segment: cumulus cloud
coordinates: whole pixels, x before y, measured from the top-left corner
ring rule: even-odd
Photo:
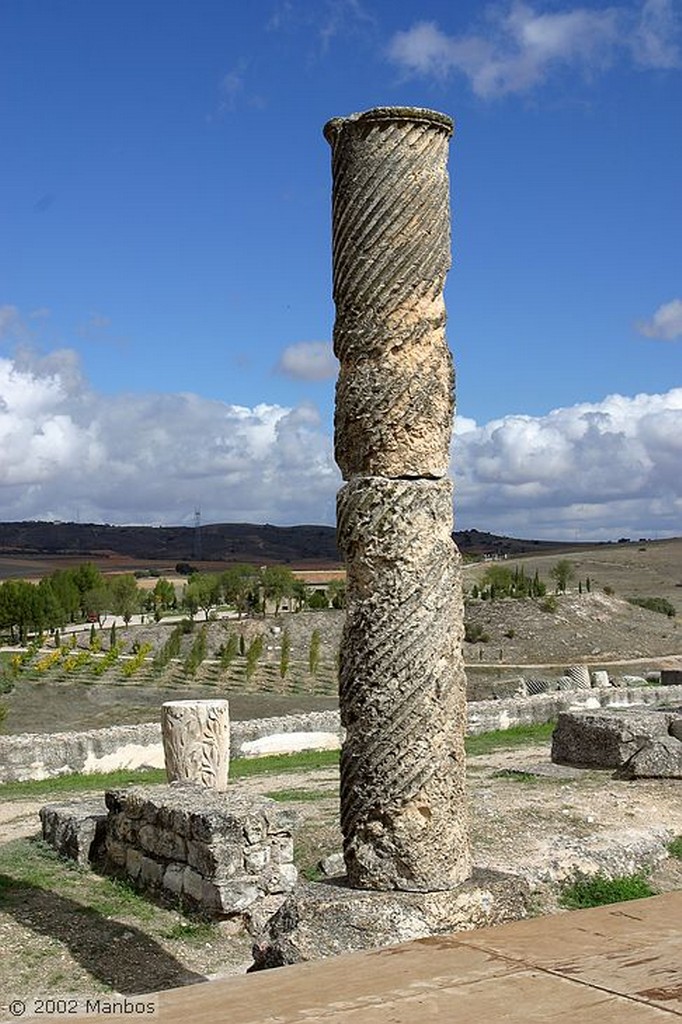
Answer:
[[[492,5],[486,8],[484,20],[480,27],[458,35],[448,35],[434,21],[419,21],[407,30],[397,32],[388,43],[387,57],[409,75],[419,75],[442,80],[456,72],[467,78],[474,93],[484,99],[529,91],[546,80],[552,71],[563,66],[589,75],[608,67],[619,55],[628,54],[639,67],[671,68],[680,65],[679,48],[675,39],[677,27],[671,0],[646,0],[639,9],[613,6],[598,10],[580,7],[549,13],[539,12],[529,4],[519,0],[506,7]]]
[[[673,300],[660,306],[649,320],[639,321],[636,325],[638,331],[646,337],[662,340],[674,340],[682,336],[682,300],[678,299]]]
[[[193,509],[200,504],[204,521],[305,522],[333,523],[335,495],[341,481],[333,461],[331,432],[315,405],[306,402],[294,408],[263,402],[250,408],[187,393],[102,395],[93,391],[83,377],[75,353],[65,349],[39,358],[26,350],[0,361],[0,520],[55,518],[120,523],[177,523],[191,521]],[[543,538],[609,539],[623,535],[679,534],[682,511],[682,387],[663,394],[611,395],[601,401],[557,409],[544,416],[509,415],[482,425],[467,417],[457,418],[453,447],[457,525],[512,535]]]
[[[338,371],[338,366],[330,343],[315,341],[303,341],[292,344],[284,349],[276,368],[277,372],[296,379],[311,381],[318,381],[335,377]]]
[[[315,407],[305,404],[293,409],[266,403],[249,408],[207,399],[194,394],[124,394],[109,397],[93,392],[79,374],[76,354],[67,351],[39,359],[25,352],[15,359],[0,358],[0,519],[49,518],[73,520],[77,511],[82,519],[112,522],[183,522],[199,502],[205,518],[215,521],[271,521],[283,523],[331,521],[338,478],[329,439]]]
[[[488,529],[509,534],[521,532],[527,536],[604,538],[633,533],[638,535],[655,531],[679,533],[682,504],[682,480],[678,471],[682,461],[682,387],[661,395],[609,396],[602,401],[557,409],[542,417],[510,415],[455,436],[453,462],[460,514],[471,526],[483,522]]]

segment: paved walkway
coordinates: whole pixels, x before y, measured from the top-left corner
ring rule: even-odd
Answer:
[[[546,1022],[553,1024],[671,1024],[682,1017],[682,891],[663,896],[417,941],[385,949],[211,982],[159,994],[158,1018],[164,1024],[332,1024],[451,1024],[480,1024]]]

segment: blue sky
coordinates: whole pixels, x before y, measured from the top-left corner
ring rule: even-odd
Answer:
[[[338,476],[331,453],[334,365],[329,349],[332,325],[330,234],[330,154],[321,132],[326,119],[379,105],[424,105],[449,113],[457,124],[451,152],[454,263],[447,283],[448,335],[457,368],[458,431],[453,453],[457,525],[517,535],[590,539],[682,534],[682,231],[680,119],[682,115],[682,0],[486,2],[355,0],[190,0],[3,0],[0,10],[0,451],[0,519],[51,518],[114,522],[191,523],[197,506],[204,521],[333,522]]]

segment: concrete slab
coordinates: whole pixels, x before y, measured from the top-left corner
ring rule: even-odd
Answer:
[[[166,1024],[218,1024],[229,1019],[230,1024],[432,1024],[434,1020],[455,1021],[459,1024],[492,1024],[503,1021],[512,1024],[666,1024],[682,1017],[682,891],[654,898],[427,939],[370,952],[355,953],[237,978],[229,978],[158,994],[158,1016]]]

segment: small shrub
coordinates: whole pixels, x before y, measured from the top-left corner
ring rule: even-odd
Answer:
[[[310,638],[309,653],[309,669],[311,677],[316,677],[319,669],[321,645],[321,636],[319,630],[315,629],[312,633]]]
[[[562,888],[559,899],[560,905],[568,909],[581,909],[648,897],[656,894],[646,877],[642,873],[611,878],[600,875],[587,879],[578,879]]]
[[[263,652],[263,634],[258,634],[252,641],[249,646],[246,656],[246,667],[245,672],[247,681],[250,681],[256,673],[258,662]]]
[[[627,599],[630,604],[663,614],[671,618],[676,616],[676,609],[669,600],[659,597],[632,597]]]
[[[508,639],[513,639],[515,635],[515,630],[512,628],[508,628],[504,633],[503,635]]]
[[[613,587],[609,585],[604,585],[603,590],[604,594],[608,596],[613,596],[615,592],[615,591]]]
[[[490,637],[481,624],[465,622],[465,628],[464,641],[471,643],[485,643],[489,642]]]
[[[227,640],[221,647],[219,651],[219,656],[221,669],[225,670],[229,669],[237,654],[238,650],[238,639],[235,633],[230,633]]]
[[[553,595],[547,595],[540,603],[540,608],[543,612],[550,613],[556,612],[558,608],[558,599]]]
[[[669,856],[682,861],[682,835],[676,837],[668,844],[667,848]]]
[[[282,680],[286,678],[290,664],[291,648],[291,641],[289,629],[285,629],[282,635],[281,643],[279,675]]]

